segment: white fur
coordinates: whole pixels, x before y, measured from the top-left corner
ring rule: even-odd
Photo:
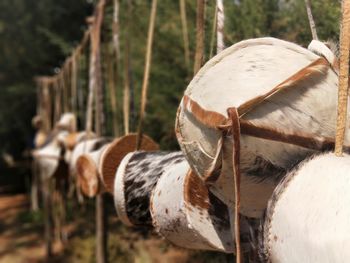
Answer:
[[[304,163],[300,168],[288,175],[286,180],[276,189],[275,198],[270,204],[267,212],[268,220],[265,226],[266,230],[264,240],[272,262],[291,263],[308,262],[331,263],[349,262],[350,256],[350,174],[350,156],[337,157],[332,153],[318,156]]]
[[[76,162],[77,160],[82,154],[87,153],[92,151],[92,150],[99,141],[103,139],[99,138],[95,138],[93,139],[89,139],[81,142],[77,144],[72,153],[69,164],[70,170],[72,174],[75,174],[76,170]]]
[[[309,44],[308,49],[318,55],[322,55],[325,59],[326,58],[329,63],[332,64],[335,62],[336,58],[335,54],[323,43],[317,40],[311,40],[313,41]]]
[[[130,221],[127,215],[126,208],[125,198],[124,185],[124,178],[126,166],[127,166],[134,153],[135,152],[131,152],[126,155],[122,160],[116,172],[114,183],[114,202],[117,212],[119,219],[125,224],[129,226],[133,226],[133,225]]]
[[[76,118],[75,114],[71,113],[64,113],[61,117],[59,121],[57,122],[56,126],[60,129],[66,130],[72,132],[76,131],[77,129]]]
[[[60,155],[61,150],[57,140],[54,140],[42,148],[38,149],[33,152],[33,156],[38,164],[39,169],[41,177],[45,179],[52,177],[58,167]]]
[[[189,166],[187,162],[183,161],[170,168],[166,173],[162,175],[158,182],[156,187],[153,191],[151,199],[151,214],[156,231],[173,243],[181,247],[193,249],[216,250],[229,253],[234,251],[230,229],[225,229],[218,231],[217,226],[208,213],[208,211],[200,207],[191,205],[186,199],[184,194],[185,188],[185,182],[189,174]],[[197,199],[206,198],[198,195]]]

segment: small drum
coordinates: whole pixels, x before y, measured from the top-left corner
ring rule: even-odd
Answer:
[[[117,169],[123,159],[127,154],[136,150],[137,137],[137,133],[132,133],[116,139],[112,142],[102,154],[100,163],[101,169],[101,180],[105,188],[109,193],[114,194],[114,182],[116,174]],[[149,136],[143,135],[142,138],[141,145],[139,150],[146,151],[157,151],[159,148],[158,144],[153,141]]]
[[[226,205],[211,193],[200,178],[190,170],[187,161],[184,160],[165,170],[153,192],[151,200],[151,213],[154,226],[159,234],[171,242],[178,246],[191,249],[214,250],[229,253],[234,252],[234,242],[232,239],[228,209]]]
[[[116,208],[118,215],[122,222],[130,226],[151,226],[152,222],[150,214],[150,196],[160,177],[167,171],[181,162],[186,162],[182,153],[183,152],[152,152],[138,151],[136,152],[132,152],[126,155],[121,162],[116,172],[116,176],[114,182],[114,199]]]
[[[107,148],[109,144],[101,146],[101,148],[95,151],[84,154],[79,157],[76,163],[76,167],[78,180],[83,194],[89,197],[95,197],[96,195],[104,190],[100,181],[100,176],[101,172],[100,167],[100,158],[103,153]]]
[[[101,148],[104,145],[109,142],[110,142],[110,139],[102,138],[92,138],[94,139],[90,139],[84,140],[76,145],[71,155],[69,164],[70,168],[71,174],[75,175],[76,173],[76,163],[79,157],[86,153],[88,153],[96,150]]]
[[[62,154],[62,150],[56,138],[53,138],[53,139],[41,148],[38,149],[33,151],[33,157],[38,166],[39,171],[42,179],[47,179],[52,177],[58,169],[60,163],[60,159],[64,158],[63,157]]]

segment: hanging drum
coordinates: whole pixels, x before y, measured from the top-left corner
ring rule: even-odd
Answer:
[[[63,136],[67,133],[64,130],[63,132],[59,132],[56,136],[49,138],[45,145],[41,148],[37,149],[33,151],[33,156],[36,163],[37,163],[40,174],[43,179],[47,179],[53,177],[53,176],[62,178],[67,176],[68,171],[68,167],[63,158],[64,154],[64,150],[61,146],[59,142],[58,138]]]
[[[79,157],[84,154],[90,152],[94,151],[100,148],[107,143],[110,142],[110,139],[104,138],[93,138],[95,139],[91,139],[85,140],[77,144],[72,153],[69,164],[71,173],[74,175],[76,174],[76,163]]]
[[[350,257],[350,239],[349,235],[350,227],[350,178],[349,174],[350,168],[350,156],[337,157],[332,153],[317,156],[305,161],[287,175],[283,181],[278,185],[268,205],[264,224],[263,237],[263,253],[267,261],[276,263],[303,262],[333,263],[348,262]]]
[[[69,113],[64,113],[60,118],[58,122],[56,123],[55,128],[61,130],[65,130],[69,132],[74,132],[77,130],[76,117],[74,113],[71,113],[67,112]]]
[[[203,181],[189,169],[188,161],[184,160],[166,170],[160,179],[152,194],[151,201],[151,213],[155,230],[168,240],[178,246],[192,249],[215,250],[230,253],[234,251],[234,242],[232,239],[228,210],[227,206],[215,196],[209,192]]]
[[[114,201],[118,215],[122,222],[130,226],[151,226],[152,222],[150,214],[150,196],[159,179],[167,170],[171,169],[181,162],[186,162],[182,153],[183,152],[152,152],[138,151],[136,152],[132,152],[126,155],[121,162],[116,172],[116,176],[114,182]]]
[[[65,149],[64,160],[68,163],[72,162],[71,161],[73,151],[77,144],[88,139],[92,139],[96,137],[95,134],[91,133],[90,134],[84,131],[85,132],[70,132],[62,133],[61,131],[61,136],[58,136],[58,140],[61,146],[61,147]]]
[[[109,144],[101,146],[101,148],[95,151],[83,154],[77,159],[76,166],[77,176],[82,193],[89,197],[95,197],[98,193],[104,191],[100,181],[100,173],[101,175],[100,166],[100,158],[103,153],[107,148]]]
[[[227,112],[230,107],[232,112],[236,113],[240,124],[240,149],[236,149],[240,154],[241,188],[241,214],[251,217],[261,216],[275,187],[286,171],[316,150],[325,150],[332,147],[335,130],[338,79],[336,71],[336,59],[327,53],[327,59],[295,44],[272,38],[262,38],[243,41],[228,48],[209,61],[192,80],[186,90],[177,114],[176,131],[179,143],[193,171],[208,183],[212,192],[232,208],[234,201],[233,174],[232,169],[233,135],[232,122]],[[323,50],[331,51],[321,43]],[[311,45],[319,51],[319,46]]]
[[[88,139],[92,139],[96,137],[96,135],[92,133],[90,133],[90,134],[84,131],[80,131],[82,132],[72,132],[65,135],[64,137],[60,138],[60,143],[64,146],[66,150],[70,151],[74,151],[73,150],[77,144],[83,141]]]
[[[127,154],[136,150],[137,134],[129,134],[116,139],[107,147],[107,149],[102,153],[100,164],[101,168],[101,180],[105,188],[109,193],[114,194],[114,180],[117,170],[122,160]],[[158,144],[153,141],[152,139],[145,135],[143,135],[141,145],[139,150],[148,151],[157,151],[159,148]]]

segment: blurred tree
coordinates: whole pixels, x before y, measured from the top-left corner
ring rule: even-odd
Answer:
[[[92,5],[95,1],[77,0],[73,1],[67,0],[56,1],[52,0],[1,0],[0,5],[0,81],[1,88],[0,105],[0,141],[0,152],[8,151],[18,156],[25,145],[30,131],[30,119],[35,110],[35,89],[32,79],[34,75],[52,74],[81,38],[85,25],[85,17],[92,13]],[[178,148],[174,133],[174,122],[177,108],[182,95],[191,78],[186,67],[183,45],[179,1],[161,0],[158,6],[148,100],[145,119],[145,132],[161,143],[162,148],[173,149]],[[311,40],[304,0],[225,0],[225,42],[227,47],[243,39],[266,36],[272,36],[296,42],[305,46]],[[122,127],[121,116],[125,44],[126,34],[130,36],[130,50],[131,78],[134,89],[136,112],[138,112],[140,93],[142,82],[148,21],[151,4],[151,0],[131,0],[132,8],[132,21],[130,30],[125,30],[128,16],[127,1],[120,0],[120,38],[121,62],[118,70],[117,99],[119,122]],[[339,1],[329,0],[312,0],[312,7],[320,40],[338,40],[340,7]],[[186,0],[186,5],[190,50],[190,68],[193,68],[196,0]],[[210,39],[215,7],[215,1],[207,1],[205,31],[205,61],[209,56]],[[112,29],[112,9],[113,1],[109,1],[109,5],[104,23],[103,40],[105,48],[110,48]],[[112,133],[111,109],[107,108],[107,132]],[[135,120],[132,120],[130,129],[135,132]],[[81,83],[86,83],[82,78]]]
[[[0,142],[0,153],[8,152],[19,158],[24,148],[30,144],[31,129],[30,120],[35,113],[36,99],[35,93],[36,91],[33,77],[37,75],[52,75],[60,64],[75,45],[81,36],[85,26],[85,17],[92,13],[92,5],[85,0],[77,0],[73,1],[67,0],[56,1],[52,0],[1,0],[0,5],[0,92]]]

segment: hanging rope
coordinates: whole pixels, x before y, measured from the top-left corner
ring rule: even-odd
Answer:
[[[131,77],[130,79],[131,71],[130,50],[130,43],[131,21],[131,17],[132,13],[131,8],[131,0],[127,1],[128,8],[127,13],[128,13],[127,24],[126,26],[128,34],[127,33],[125,39],[124,72],[124,79],[123,100],[123,110],[124,130],[124,134],[128,134],[129,132],[130,118],[130,101],[131,81]]]
[[[196,26],[196,48],[194,62],[194,75],[198,72],[202,65],[204,58],[204,31],[205,11],[205,0],[197,0],[197,5]]]
[[[210,44],[210,48],[209,59],[213,57],[215,41],[215,37],[217,29],[217,14],[218,10],[217,5],[215,6],[214,17],[212,27],[211,39]]]
[[[145,62],[145,66],[143,82],[142,89],[141,101],[140,114],[138,127],[137,134],[137,149],[139,149],[142,143],[142,132],[144,116],[147,99],[147,95],[149,78],[151,65],[152,51],[152,47],[154,31],[156,14],[157,4],[157,0],[153,0],[152,3],[151,13],[150,18],[148,34],[147,42],[147,46]]]
[[[218,0],[216,1],[217,11],[217,21],[216,19],[217,25],[217,53],[219,53],[225,49],[224,38],[224,20],[225,22],[224,7],[223,0]]]
[[[183,41],[184,45],[184,52],[186,69],[188,70],[190,67],[190,58],[189,43],[188,32],[187,23],[186,8],[186,4],[185,0],[180,0],[180,12],[182,28]]]
[[[233,239],[235,240],[236,252],[236,263],[242,263],[242,257],[240,237],[240,183],[241,179],[240,170],[240,138],[241,134],[240,123],[240,119],[239,114],[237,108],[229,108],[227,111],[229,117],[232,123],[231,129],[232,129],[233,146],[232,157],[233,170],[234,180],[235,204],[234,211],[234,224],[233,222],[234,230],[234,234]],[[231,226],[232,228],[232,223]]]
[[[335,152],[336,156],[342,156],[345,133],[347,118],[348,93],[349,69],[349,61],[350,39],[350,1],[346,0],[342,2],[342,22],[341,26],[340,47],[340,58],[339,81],[338,103],[337,122],[336,132],[335,147]]]
[[[305,0],[305,2],[308,18],[311,31],[312,35],[312,37],[314,40],[318,40],[318,37],[316,27],[312,13],[311,4],[310,0]]]

